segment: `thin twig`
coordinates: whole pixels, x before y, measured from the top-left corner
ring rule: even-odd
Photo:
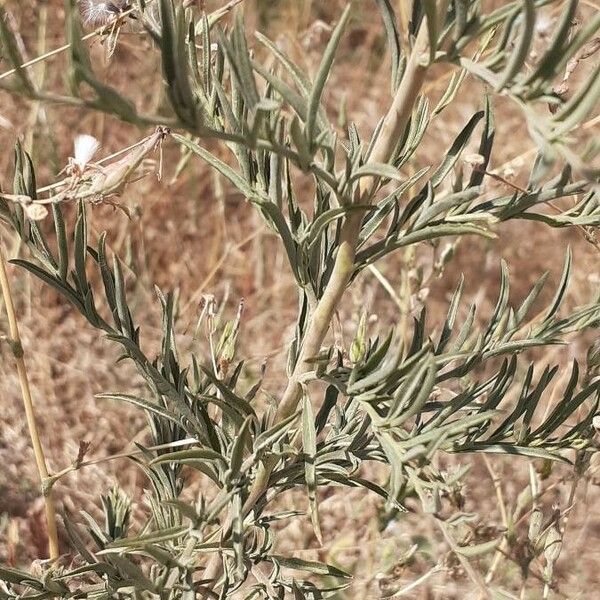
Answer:
[[[465,556],[460,551],[455,541],[453,540],[444,524],[439,519],[433,518],[436,524],[442,533],[452,551],[458,559],[467,574],[473,582],[479,589],[483,597],[489,600],[493,598],[491,593],[483,579],[480,575],[471,565]]]
[[[372,264],[370,264],[368,268],[379,282],[399,309],[403,311],[404,307],[402,301],[399,297],[394,288],[388,279],[383,275],[379,269]]]
[[[0,75],[0,81],[14,74],[19,70],[28,68],[68,50],[73,44],[69,43],[42,54],[20,65],[1,74]],[[110,24],[104,24],[93,31],[81,37],[81,41],[86,41],[104,33]],[[125,11],[116,17],[115,18],[115,22],[120,19],[129,15],[136,9],[132,8]]]
[[[126,459],[145,454],[145,451],[152,451],[177,448],[185,445],[198,444],[198,440],[194,438],[188,438],[154,446],[148,447],[143,450],[130,451],[96,458],[80,462],[76,462],[61,470],[48,476],[48,480],[53,484],[63,477],[73,472],[86,467],[104,463],[120,459]]]
[[[409,584],[399,590],[393,594],[390,598],[398,598],[406,595],[413,590],[424,583],[430,578],[435,575],[445,570],[442,566],[436,565],[420,577],[416,579]]]
[[[495,471],[487,456],[484,453],[482,456],[486,467],[492,480],[495,490],[503,524],[503,525],[507,531],[509,527],[509,522],[501,484],[502,480]],[[504,536],[500,545],[496,551],[493,558],[492,563],[485,577],[485,583],[489,585],[494,577],[497,568],[503,555],[503,551],[507,545],[507,540]]]

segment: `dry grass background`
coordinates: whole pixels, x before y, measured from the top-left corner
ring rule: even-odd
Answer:
[[[158,335],[153,286],[179,289],[181,304],[181,343],[190,347],[200,295],[211,292],[232,314],[243,296],[246,308],[242,331],[242,357],[257,369],[268,356],[267,393],[276,394],[281,390],[282,365],[296,310],[294,287],[280,249],[249,208],[198,161],[191,162],[177,182],[171,182],[179,150],[170,144],[165,149],[166,170],[161,182],[150,176],[130,187],[122,201],[133,211],[131,219],[107,206],[94,208],[93,224],[97,231],[107,229],[109,245],[127,259],[136,315],[149,346]],[[145,439],[144,417],[121,406],[96,401],[93,394],[103,391],[130,391],[137,386],[135,373],[122,365],[114,366],[116,355],[109,342],[102,340],[66,302],[23,272],[10,269],[42,435],[51,469],[57,469],[74,460],[80,440],[91,442],[90,457],[108,456],[128,447],[131,439]],[[380,504],[364,492],[325,492],[321,503],[325,546],[319,550],[308,521],[291,523],[283,532],[281,551],[292,553],[303,547],[302,558],[327,558],[354,572],[357,581],[345,598],[381,597],[381,587],[405,584],[426,571],[447,550],[435,525],[418,512],[401,517],[380,533]],[[429,287],[430,319],[439,321],[447,307],[448,297],[461,272],[465,274],[467,296],[478,300],[482,317],[492,309],[499,282],[499,257],[505,257],[511,268],[514,300],[519,300],[544,269],[559,274],[567,245],[574,250],[575,274],[568,302],[573,306],[587,301],[599,282],[598,251],[576,230],[555,230],[525,222],[500,228],[495,242],[464,240],[443,278]],[[9,348],[2,345],[0,367],[0,561],[21,564],[43,553],[43,508],[39,498],[37,478]],[[0,181],[8,188],[12,170],[11,147],[18,136],[33,154],[42,186],[66,163],[75,133],[90,133],[101,139],[103,156],[133,143],[145,134],[106,116],[25,102],[2,93],[0,99]],[[343,105],[364,134],[370,132],[389,98],[386,63],[372,57],[382,46],[381,28],[370,2],[365,1],[349,34],[329,88],[328,101],[334,114]],[[248,26],[264,29],[297,58],[305,47],[307,68],[314,69],[343,0],[245,0]],[[572,513],[564,552],[559,561],[560,598],[600,598],[600,496],[592,478],[581,485],[579,500]],[[145,480],[132,464],[117,460],[74,473],[56,486],[61,509],[75,513],[83,509],[98,515],[99,496],[117,480],[139,503]],[[99,69],[140,106],[156,107],[162,104],[156,67],[145,41],[134,33],[123,34],[112,61]],[[22,34],[29,57],[63,44],[63,0],[5,0]],[[507,106],[499,106],[498,131],[493,168],[512,161],[515,182],[525,181],[533,153],[520,116]],[[340,315],[341,331],[350,337],[363,305],[384,324],[398,320],[394,302],[368,270],[355,285]],[[501,525],[493,484],[483,462],[476,458],[465,490],[466,510],[483,514],[482,526]],[[423,157],[450,141],[481,102],[477,87],[472,89],[441,119],[434,122],[423,150]],[[432,579],[409,598],[463,598],[476,593],[472,584],[458,568],[448,575]],[[503,494],[514,501],[527,479],[526,461],[497,460],[494,467],[503,477]],[[546,361],[567,366],[574,357],[583,358],[591,339],[575,339],[570,346],[549,352]],[[34,71],[52,86],[61,86],[66,59],[59,55]],[[400,286],[402,255],[380,264],[380,269],[396,290]],[[422,547],[413,566],[393,569],[403,551],[421,539]],[[571,476],[567,469],[557,475],[565,478],[548,500],[566,506]],[[434,97],[443,91],[447,80],[442,72],[428,83],[428,93]],[[12,257],[22,252],[17,241],[2,231],[2,240]],[[502,573],[508,588],[519,584],[516,568]],[[291,495],[281,502],[304,509],[301,498]],[[416,258],[425,268],[430,257],[425,247]],[[94,52],[100,65],[102,50],[96,40]],[[599,134],[596,118],[586,134]],[[43,28],[43,10],[47,10],[47,28]],[[448,456],[448,469],[458,461]]]

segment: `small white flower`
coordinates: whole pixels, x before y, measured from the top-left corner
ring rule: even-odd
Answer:
[[[86,134],[81,134],[76,137],[74,144],[74,153],[73,164],[82,172],[98,150],[100,146],[100,142],[93,136]]]

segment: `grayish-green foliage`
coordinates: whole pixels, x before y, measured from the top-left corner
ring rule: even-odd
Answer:
[[[382,497],[389,510],[402,510],[407,498],[420,498],[426,511],[435,512],[440,496],[455,492],[466,470],[448,474],[434,467],[436,453],[499,453],[569,462],[593,450],[593,419],[599,405],[598,382],[582,373],[576,361],[562,396],[547,415],[541,407],[558,368],[541,364],[523,365],[522,351],[563,342],[569,334],[599,325],[600,305],[596,299],[563,317],[560,311],[572,265],[567,253],[562,277],[550,304],[537,314],[530,313],[547,277],[540,278],[520,306],[510,306],[508,267],[501,265],[501,286],[495,310],[486,326],[476,327],[475,307],[462,311],[462,281],[452,299],[444,325],[433,332],[423,311],[407,337],[391,330],[386,338],[369,339],[365,326],[360,327],[349,358],[327,346],[314,356],[300,380],[304,397],[292,414],[281,421],[255,401],[261,382],[247,389],[240,382],[244,364],[234,362],[238,322],[228,323],[213,357],[181,356],[176,346],[177,308],[174,294],[157,292],[164,320],[159,357],[150,359],[127,299],[127,282],[119,257],[108,255],[105,232],[94,247],[87,240],[92,208],[80,199],[76,224],[67,228],[61,206],[68,196],[52,204],[54,234],[28,218],[22,204],[2,200],[1,217],[24,241],[32,257],[13,261],[62,294],[98,331],[119,346],[144,379],[147,393],[137,396],[111,390],[98,398],[131,404],[147,414],[152,442],[133,459],[148,477],[147,520],[135,533],[129,530],[130,501],[116,491],[102,498],[107,520],[101,525],[85,514],[83,526],[65,518],[71,554],[39,576],[0,566],[0,598],[150,598],[191,600],[200,597],[280,598],[325,598],[348,585],[350,575],[333,566],[276,554],[272,523],[299,515],[273,512],[271,500],[291,488],[305,488],[315,531],[320,536],[317,489],[326,486],[362,487]],[[527,64],[535,21],[547,0],[509,1],[493,12],[483,12],[480,1],[414,2],[412,32],[426,22],[429,52],[419,60],[452,65],[456,71],[442,100],[433,108],[424,95],[417,98],[406,130],[387,163],[371,162],[370,155],[384,131],[382,124],[364,140],[352,123],[342,141],[322,102],[338,49],[354,13],[351,2],[339,20],[313,79],[262,34],[248,41],[239,13],[228,30],[172,0],[136,1],[135,8],[162,59],[163,77],[172,112],[164,116],[138,114],[132,102],[96,77],[84,42],[75,1],[67,1],[67,36],[71,46],[67,101],[141,125],[171,126],[176,143],[220,173],[256,208],[284,246],[298,288],[299,313],[288,361],[291,378],[313,314],[332,278],[343,224],[354,213],[362,216],[351,277],[400,248],[466,234],[494,238],[494,224],[519,219],[535,220],[551,227],[592,227],[600,224],[600,198],[596,170],[573,150],[571,132],[591,111],[600,96],[600,70],[596,70],[567,101],[552,91],[558,77],[600,26],[600,14],[573,34],[570,23],[578,1],[570,1],[547,49],[533,66]],[[539,151],[526,189],[502,196],[485,190],[486,173],[494,148],[493,96],[503,94],[520,106]],[[468,120],[454,142],[409,179],[403,174],[430,125],[455,99],[467,76],[483,81],[481,109]],[[407,73],[407,59],[390,0],[372,1],[380,10],[391,56],[391,87],[395,93]],[[36,202],[35,170],[27,154],[17,145],[13,194]],[[211,481],[213,491],[192,503],[181,501],[185,469],[196,469]],[[57,100],[36,87],[24,69],[16,68],[10,91],[46,101]],[[312,176],[315,191],[312,211],[296,199],[293,174],[297,169]],[[0,17],[3,58],[17,68],[23,61],[10,29]],[[372,460],[388,467],[390,481],[385,488],[366,478],[360,466]],[[260,468],[269,463],[267,484],[251,507],[244,507]],[[205,148],[203,140],[214,137],[232,151],[228,164]],[[460,155],[475,142],[481,159],[475,168],[465,167]],[[548,212],[547,202],[567,196],[578,198],[569,209]],[[205,567],[216,555],[221,564],[214,581],[203,576]],[[497,542],[471,549],[471,556],[495,550]],[[213,364],[233,364],[226,374],[215,372]],[[271,70],[258,57],[267,54],[276,61]],[[549,546],[538,543],[538,555]]]

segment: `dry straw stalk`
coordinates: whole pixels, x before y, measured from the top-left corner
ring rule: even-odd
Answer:
[[[4,252],[0,246],[0,283],[8,320],[10,337],[9,341],[15,359],[27,423],[31,439],[45,503],[45,509],[48,532],[48,550],[50,559],[56,559],[59,555],[59,549],[55,507],[52,495],[52,487],[47,485],[49,474],[36,420],[33,402],[20,334],[5,263]]]

